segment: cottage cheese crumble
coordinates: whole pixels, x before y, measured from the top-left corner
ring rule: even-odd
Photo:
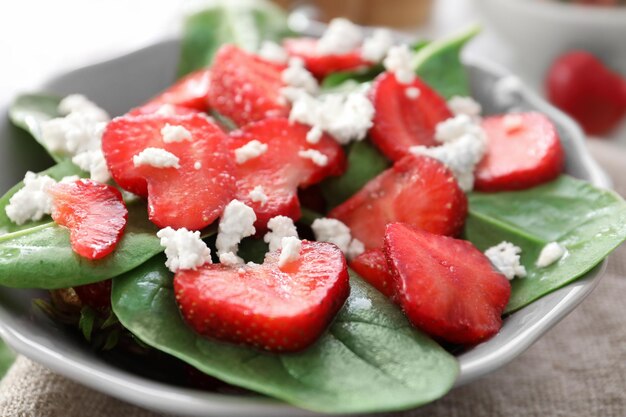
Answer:
[[[298,152],[299,157],[306,159],[310,159],[315,165],[322,167],[326,166],[328,163],[328,159],[327,155],[326,155],[321,152],[314,149],[308,149],[306,150],[302,150]]]
[[[243,238],[253,235],[256,231],[254,223],[257,219],[253,209],[245,204],[238,200],[232,200],[225,208],[219,223],[216,244],[217,253],[221,263],[226,263],[230,264],[243,262],[240,258],[236,256],[239,244]]]
[[[164,143],[169,143],[186,141],[190,141],[192,138],[191,132],[190,132],[184,127],[180,125],[171,125],[167,122],[164,127],[160,130]]]
[[[259,185],[249,192],[248,196],[252,202],[257,202],[263,205],[268,201],[268,197],[265,193],[263,187]]]
[[[348,53],[359,47],[362,43],[363,37],[361,29],[356,25],[344,18],[335,18],[329,23],[328,27],[316,44],[316,52],[321,55],[335,55]]]
[[[235,150],[235,155],[237,164],[243,164],[249,160],[259,157],[267,151],[268,145],[257,140],[252,140],[247,143],[241,147]]]
[[[282,239],[286,237],[293,237],[298,238],[298,232],[291,218],[284,216],[276,216],[269,220],[268,225],[267,224],[269,230],[264,237],[264,241],[269,244],[269,251],[271,252],[280,249],[282,246]]]
[[[394,44],[394,40],[391,31],[384,29],[376,29],[371,36],[365,39],[362,45],[361,56],[364,60],[371,62],[380,62],[387,54],[389,50]]]
[[[53,201],[48,192],[50,188],[57,184],[55,180],[46,175],[39,175],[32,172],[28,171],[23,180],[24,186],[11,197],[5,211],[10,220],[19,225],[21,225],[29,221],[34,221],[39,220],[45,215],[51,213]]]
[[[283,237],[281,243],[281,252],[280,252],[278,265],[280,269],[289,263],[299,259],[302,243],[297,237],[290,236],[288,237]]]
[[[544,268],[551,265],[559,260],[563,257],[567,250],[557,242],[550,242],[544,246],[535,264],[538,268]]]
[[[333,243],[350,259],[354,258],[364,252],[365,249],[363,243],[356,239],[353,239],[349,227],[342,222],[336,219],[326,218],[320,218],[315,220],[311,226],[317,241]]]
[[[180,168],[179,162],[179,158],[175,155],[165,150],[160,148],[148,147],[138,154],[133,156],[133,163],[136,168],[142,165],[147,165],[158,168]]]
[[[387,71],[394,73],[396,80],[401,84],[410,84],[415,80],[415,75],[412,64],[413,55],[406,44],[392,47],[383,61],[383,65]]]
[[[509,242],[504,241],[497,245],[489,248],[484,252],[491,262],[509,281],[517,277],[522,278],[526,276],[527,272],[524,266],[520,264],[520,260],[521,248],[518,247]]]
[[[190,231],[185,228],[175,230],[171,227],[167,227],[158,231],[157,235],[160,239],[160,243],[165,249],[165,253],[167,258],[166,265],[172,272],[177,272],[178,270],[195,269],[207,263],[212,263],[210,249],[201,238],[199,231]]]

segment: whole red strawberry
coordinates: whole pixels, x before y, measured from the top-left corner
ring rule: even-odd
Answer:
[[[626,81],[623,77],[607,68],[596,56],[584,51],[572,51],[558,58],[552,65],[549,70],[545,81],[547,94],[550,101],[577,120],[588,134],[603,135],[612,130],[623,118],[626,114]]]
[[[178,304],[184,318],[195,331],[205,336],[224,341],[249,345],[261,349],[277,352],[299,351],[310,345],[319,337],[342,306],[349,295],[349,280],[345,258],[335,244],[303,241],[298,259],[279,267],[280,251],[270,252],[262,265],[227,266],[222,264],[207,264],[197,270],[182,270],[176,273],[174,280],[174,288]]]
[[[510,297],[510,285],[507,279],[492,266],[488,258],[468,241],[454,239],[450,237],[432,234],[405,224],[395,223],[387,227],[384,250],[395,280],[396,301],[401,307],[412,324],[433,336],[449,342],[463,344],[475,344],[490,338],[498,332],[502,325],[501,315]]]

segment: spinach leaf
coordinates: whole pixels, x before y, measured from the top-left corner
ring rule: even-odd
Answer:
[[[482,250],[506,240],[522,248],[521,260],[528,272],[528,277],[513,279],[511,298],[505,312],[510,313],[555,290],[577,279],[599,263],[626,238],[626,203],[613,192],[597,188],[588,183],[566,176],[562,176],[553,182],[524,191],[492,193],[473,193],[469,195],[470,213],[466,223],[465,237]],[[556,263],[545,268],[536,268],[535,262],[544,245],[555,240],[568,249],[567,254]]]
[[[389,162],[369,141],[363,141],[351,143],[347,152],[348,168],[344,174],[338,177],[329,178],[320,185],[324,196],[330,208],[335,207],[347,199],[359,190],[371,179],[379,174],[389,166]]]
[[[368,412],[407,409],[439,398],[451,388],[458,372],[457,361],[430,339],[411,327],[400,311],[382,295],[355,276],[351,280],[351,296],[329,329],[315,345],[300,353],[279,355],[261,352],[250,348],[213,341],[199,336],[184,323],[176,305],[172,287],[172,275],[164,266],[164,259],[157,257],[134,270],[114,279],[112,297],[113,308],[121,323],[145,343],[172,355],[221,380],[281,399],[297,406],[321,412]]]
[[[22,225],[18,225],[12,222],[8,217],[5,210],[12,196],[23,187],[23,183],[20,182],[8,191],[0,199],[0,235],[26,229],[46,223],[50,222],[50,216],[36,222],[29,222]],[[80,177],[87,175],[70,161],[66,160],[40,173],[42,175],[47,175],[56,180],[61,180],[63,177],[75,175],[82,176]]]
[[[473,26],[463,32],[453,36],[432,42],[419,50],[414,58],[413,64],[417,74],[428,84],[442,95],[444,98],[449,99],[455,95],[464,96],[470,96],[469,83],[465,69],[460,59],[461,50],[469,40],[473,38],[481,29],[477,26]]]
[[[57,96],[38,94],[25,94],[17,97],[9,109],[9,117],[13,124],[29,132],[35,139],[39,143],[44,147],[55,161],[60,162],[68,157],[58,152],[52,152],[46,148],[45,144],[41,140],[41,123],[60,116],[57,110],[61,98]]]
[[[256,51],[263,40],[279,40],[288,33],[286,16],[280,8],[267,1],[256,1],[252,0],[235,2],[223,0],[215,2],[209,7],[187,17],[184,27],[178,71],[178,75],[182,76],[191,72],[210,65],[217,50],[225,43],[233,43],[247,50]]]
[[[114,252],[101,260],[91,261],[79,256],[71,249],[68,230],[51,222],[0,236],[0,285],[12,287],[49,289],[62,288],[96,282],[113,277],[137,267],[163,250],[156,235],[157,229],[147,220],[145,203],[138,203],[128,207],[129,213],[127,229]]]
[[[15,355],[11,349],[0,339],[0,379],[3,377],[15,359]]]

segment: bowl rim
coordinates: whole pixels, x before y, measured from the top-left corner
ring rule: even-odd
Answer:
[[[140,406],[158,411],[197,416],[210,414],[240,416],[256,415],[279,416],[308,416],[320,414],[298,408],[269,397],[236,396],[220,394],[179,387],[172,389],[171,385],[147,379],[113,367],[102,369],[91,365],[88,361],[64,355],[30,339],[8,324],[9,313],[0,307],[0,336],[14,350],[56,372],[93,389]],[[606,267],[606,260],[581,278],[543,297],[542,300],[561,299],[548,313],[508,343],[481,357],[463,359],[463,355],[459,356],[461,371],[454,387],[458,387],[481,377],[501,367],[518,356],[532,345],[546,332],[574,309],[596,286]],[[549,104],[526,86],[520,85],[519,93],[536,109],[547,114],[571,133],[571,142],[589,176],[589,181],[595,185],[606,188],[612,186],[609,179],[588,152],[581,129],[566,115]],[[149,48],[170,42],[179,42],[174,39],[166,39],[125,54],[106,59],[72,70],[56,74],[40,86],[43,91],[58,78],[71,76],[76,72],[127,57]],[[464,57],[464,65],[472,66],[500,77],[512,76],[508,70],[488,60]]]
[[[477,3],[483,3],[489,1],[492,5],[497,5],[501,8],[513,7],[519,10],[523,10],[535,16],[543,16],[548,13],[553,16],[557,16],[557,20],[569,20],[578,21],[581,19],[587,20],[591,19],[595,22],[623,26],[626,13],[626,6],[606,7],[573,3],[561,2],[554,0],[473,0]]]

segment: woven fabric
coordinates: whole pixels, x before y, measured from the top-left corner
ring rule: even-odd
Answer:
[[[472,417],[476,416],[503,417],[626,417],[626,304],[622,301],[626,293],[626,245],[622,245],[610,258],[608,270],[598,287],[584,303],[520,357],[496,372],[470,385],[454,390],[440,401],[413,411],[388,415],[407,417]],[[0,385],[0,417],[118,417],[156,417],[157,415],[93,391],[56,374],[20,356]],[[593,155],[611,175],[620,194],[626,197],[626,153],[606,144],[597,142],[591,144]]]

